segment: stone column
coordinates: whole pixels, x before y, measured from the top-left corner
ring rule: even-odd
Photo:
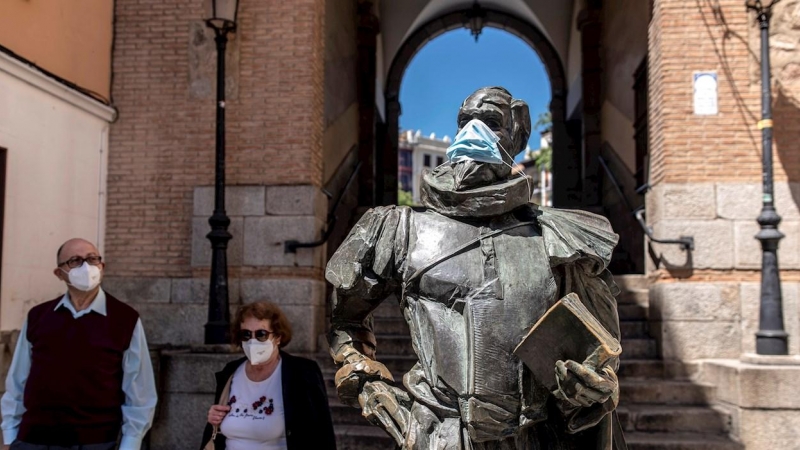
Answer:
[[[602,102],[602,56],[601,47],[602,43],[601,10],[597,1],[591,1],[587,8],[580,12],[577,19],[577,26],[581,36],[582,91],[583,99],[582,107],[583,137],[582,167],[583,193],[582,203],[586,206],[597,205],[600,200],[599,185],[599,165],[598,158],[602,144],[601,126],[600,126]]]
[[[387,123],[386,142],[384,147],[376,153],[376,159],[382,162],[378,166],[380,171],[378,184],[382,189],[382,197],[378,198],[379,204],[386,205],[396,204],[397,200],[397,166],[399,135],[399,125],[400,105],[397,92],[386,96],[386,107]]]
[[[374,6],[372,0],[358,1],[357,12],[357,48],[358,52],[357,71],[357,94],[359,115],[358,130],[358,152],[362,167],[359,172],[359,205],[371,206],[376,204],[376,187],[375,183],[376,167],[381,170],[381,166],[376,166],[376,149],[380,147],[381,143],[376,143],[375,123],[376,115],[375,95],[377,36],[379,29],[379,20],[372,10]]]
[[[581,188],[581,181],[580,132],[580,121],[567,121],[565,117],[565,96],[554,93],[550,106],[552,118],[553,150],[552,158],[553,194],[553,206],[562,208],[579,207],[582,195]],[[579,125],[576,130],[575,122]]]

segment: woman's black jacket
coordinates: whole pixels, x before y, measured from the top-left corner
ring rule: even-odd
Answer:
[[[325,384],[319,367],[316,362],[305,358],[293,356],[281,351],[282,364],[281,369],[287,445],[288,450],[305,450],[309,449],[336,450],[336,444]],[[241,358],[226,365],[222,371],[215,373],[216,383],[215,405],[219,402],[219,398],[226,383],[240,365],[245,362],[247,358]],[[202,438],[201,450],[205,447],[212,435],[212,426],[207,423]],[[222,450],[226,448],[224,436],[218,432],[215,444],[216,450]]]

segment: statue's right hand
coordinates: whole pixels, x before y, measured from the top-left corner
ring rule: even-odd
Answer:
[[[386,366],[377,361],[363,357],[361,358],[352,360],[341,367],[335,375],[335,383],[340,400],[347,405],[355,407],[359,407],[359,395],[362,391],[364,384],[369,381],[378,381],[382,380],[393,382],[395,381]]]
[[[358,401],[362,409],[362,415],[373,424],[380,426],[392,436],[401,448],[404,444],[410,416],[410,408],[411,400],[407,393],[382,381],[372,381],[365,383],[358,397]]]

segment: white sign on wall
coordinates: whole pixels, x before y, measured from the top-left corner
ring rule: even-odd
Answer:
[[[717,73],[713,71],[707,72],[695,72],[693,75],[693,103],[695,115],[714,115],[718,114],[718,86]]]

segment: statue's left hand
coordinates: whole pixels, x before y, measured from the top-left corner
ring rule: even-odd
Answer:
[[[591,364],[581,364],[571,360],[557,361],[555,370],[558,387],[553,393],[557,398],[566,401],[574,406],[587,407],[597,403],[604,403],[611,400],[615,408],[619,399],[619,385],[617,377],[613,370],[608,367],[596,370]]]
[[[382,381],[370,381],[365,384],[358,398],[359,403],[362,408],[362,415],[372,423],[381,427],[394,438],[398,446],[403,446],[409,424],[411,399],[406,392]]]

